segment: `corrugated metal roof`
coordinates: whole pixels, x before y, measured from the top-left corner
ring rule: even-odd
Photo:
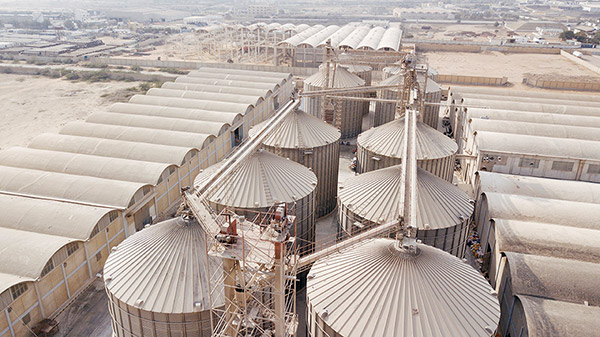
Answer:
[[[187,221],[181,218],[175,218],[151,226],[136,233],[118,245],[110,254],[104,266],[104,280],[107,291],[121,301],[133,307],[152,312],[173,314],[198,312],[210,309],[209,280],[210,274],[217,272],[217,268],[221,268],[216,260],[212,260],[210,266],[206,258],[205,245],[205,234],[197,221]]]
[[[478,118],[484,119],[497,120],[532,122],[538,124],[545,124],[568,125],[590,127],[600,128],[600,118],[592,116],[584,116],[546,113],[524,111],[512,110],[489,109],[477,108],[467,108],[466,119],[467,120]]]
[[[224,93],[189,91],[172,89],[152,88],[145,94],[150,96],[169,97],[187,98],[189,99],[213,101],[221,102],[249,104],[255,107],[265,99],[261,96],[259,96],[236,94],[230,94]]]
[[[501,88],[485,87],[480,86],[476,87],[452,86],[450,91],[461,94],[466,93],[485,94],[501,96],[531,97],[550,98],[555,98],[568,100],[585,101],[591,101],[600,102],[600,96],[591,94],[579,94],[555,92],[525,90],[521,90]]]
[[[27,147],[38,149],[77,153],[99,156],[120,158],[143,161],[181,165],[188,154],[197,153],[196,149],[181,147],[160,145],[108,139],[74,136],[48,133],[35,137]]]
[[[188,153],[192,149],[196,149],[200,150],[206,147],[215,139],[215,135],[155,129],[104,124],[89,123],[79,121],[66,124],[59,132],[61,135],[80,136],[90,138],[100,138],[117,141],[122,141],[126,142],[125,147],[129,148],[135,146],[128,143],[140,143],[140,149],[150,149],[155,148],[157,152],[170,149],[175,153],[183,152],[185,147]],[[124,158],[148,161],[155,161],[145,159],[145,157],[130,157],[128,156]],[[175,149],[171,148],[178,147]]]
[[[117,113],[107,112],[95,112],[89,116],[85,121],[89,123],[113,125],[136,127],[140,127],[144,128],[195,133],[205,135],[211,135],[218,136],[228,131],[230,124],[226,123],[193,120],[177,118]]]
[[[288,114],[282,123],[265,138],[263,144],[274,147],[283,148],[314,148],[340,141],[341,134],[338,129],[323,121],[298,109],[294,113]],[[257,125],[251,129],[249,135],[253,135],[265,125],[266,121]]]
[[[511,278],[511,287],[513,295],[527,295],[562,301],[580,303],[586,301],[591,305],[600,306],[600,289],[597,284],[600,277],[600,264],[550,257],[506,252]]]
[[[508,99],[504,100],[493,100],[469,98],[465,98],[463,103],[460,101],[456,103],[466,106],[485,107],[495,109],[517,110],[530,111],[535,111],[549,113],[557,113],[588,116],[598,116],[600,113],[600,108],[596,107],[591,107],[572,105],[559,105],[553,104],[533,103],[515,102]]]
[[[13,147],[0,152],[0,165],[45,171],[95,177],[108,179],[143,183],[156,185],[161,176],[171,165],[163,163],[157,163],[116,158],[110,158],[106,157],[36,149],[31,148]]]
[[[600,141],[600,131],[598,128],[590,127],[574,126],[547,124],[531,123],[515,121],[476,119],[470,119],[469,123],[472,131],[485,131],[506,133],[557,138],[564,138],[585,140],[596,141]]]
[[[0,228],[0,273],[6,274],[10,274],[33,279],[39,278],[44,267],[50,258],[61,248],[67,244],[76,240],[71,238],[37,233],[6,228]]]
[[[596,102],[587,100],[568,99],[552,98],[528,97],[516,96],[492,95],[488,94],[462,93],[457,93],[460,97],[465,98],[470,98],[480,100],[491,100],[493,101],[504,100],[512,102],[527,103],[540,103],[547,104],[566,105],[570,105],[588,107],[600,107],[600,102]]]
[[[371,30],[366,26],[360,26],[355,29],[343,40],[339,43],[339,47],[348,47],[352,49],[356,49],[357,48],[359,44],[368,33]]]
[[[600,308],[581,304],[576,304],[521,295],[517,297],[523,308],[525,313],[528,336],[533,337],[560,336],[595,336],[600,330]]]
[[[326,324],[341,336],[349,337],[380,336],[398,337],[403,336],[419,337],[424,336],[490,336],[485,327],[496,328],[500,314],[498,301],[487,281],[473,268],[459,259],[438,249],[420,244],[418,256],[408,256],[395,249],[395,241],[388,239],[375,239],[318,261],[312,266],[307,285],[307,302]],[[327,309],[328,315],[322,314]]]
[[[205,67],[201,67],[189,73],[197,76],[201,78],[203,74],[209,73],[228,74],[250,76],[254,76],[262,78],[268,78],[292,80],[293,76],[290,72],[278,72],[266,71],[243,69],[225,68]]]
[[[400,215],[401,187],[401,164],[390,167],[373,171],[349,178],[344,182],[338,194],[338,201],[346,206],[353,212],[370,221],[381,224],[395,220]],[[440,178],[418,167],[417,180],[417,223],[420,229],[435,229],[451,227],[461,223],[460,217],[467,219],[473,211],[473,206],[469,201],[469,197],[457,187]]]
[[[586,202],[600,204],[600,184],[577,181],[564,180],[512,175],[490,172],[478,171],[480,190],[485,193],[492,192],[507,194],[512,194],[543,198],[555,199],[580,202]]]
[[[56,201],[7,195],[0,193],[0,227],[18,230],[65,237],[76,239],[84,241],[89,239],[94,228],[102,218],[109,213],[111,209]]]
[[[331,34],[325,38],[319,43],[318,43],[316,47],[321,47],[326,45],[327,41],[330,41],[332,47],[337,47],[342,41],[342,40],[356,29],[356,24],[349,24],[340,28],[332,34]]]
[[[79,202],[96,206],[104,206],[119,209],[127,209],[136,192],[146,186],[152,186],[147,184],[121,181],[84,176],[17,168],[4,166],[0,166],[0,191],[8,192],[28,196],[36,196],[45,197],[56,200]]]
[[[404,146],[404,118],[401,118],[368,130],[360,134],[357,139],[357,145],[365,148],[369,151],[385,156],[390,157],[400,158],[403,152]],[[442,158],[450,156],[456,153],[458,149],[457,145],[453,140],[427,125],[421,122],[417,122],[416,137],[416,156],[418,160]]]
[[[295,162],[264,151],[258,151],[243,161],[229,177],[221,185],[211,192],[209,198],[211,202],[238,208],[259,208],[270,207],[277,202],[292,202],[303,198],[311,193],[316,187],[317,179],[314,173],[302,165]],[[218,163],[204,170],[196,178],[194,185],[198,185],[210,177],[213,172],[222,164]]]
[[[35,279],[34,278],[18,276],[19,275],[14,275],[10,274],[0,273],[0,294],[7,290],[11,287],[20,283],[33,281]]]
[[[562,200],[539,198],[526,196],[486,192],[485,195],[487,201],[488,213],[489,218],[493,219],[500,218],[554,224],[572,227],[595,229],[599,228],[598,218],[600,220],[600,204],[568,201]]]
[[[475,141],[478,146],[478,151],[482,152],[489,151],[494,151],[515,154],[520,154],[558,158],[584,159],[600,161],[600,142],[583,140],[534,136],[511,134],[495,132],[481,131],[476,134]]]
[[[303,41],[314,34],[321,30],[325,28],[325,26],[321,25],[314,25],[316,26],[309,27],[299,32],[295,35],[279,43],[280,44],[288,44],[292,46],[298,46]]]
[[[340,27],[336,25],[330,25],[318,31],[304,40],[297,45],[301,46],[304,45],[309,46],[314,48],[317,47],[320,43],[324,41],[330,36],[340,29]]]
[[[175,79],[175,83],[180,83],[201,84],[210,85],[229,86],[243,88],[259,88],[268,90],[275,91],[280,87],[280,84],[267,83],[263,83],[251,81],[229,80],[218,79],[181,76]]]
[[[191,99],[187,98],[167,97],[140,95],[135,95],[128,101],[131,103],[160,106],[169,106],[183,108],[199,109],[203,110],[222,111],[232,113],[236,113],[245,114],[253,109],[253,105],[249,104],[241,103],[221,102],[217,101]]]
[[[226,123],[232,125],[242,120],[244,115],[237,113],[230,113],[215,111],[195,109],[190,109],[171,107],[157,106],[127,103],[116,103],[110,106],[109,111],[113,112],[129,114],[153,116],[176,118],[202,121]]]
[[[187,77],[206,78],[227,80],[256,82],[263,83],[284,85],[288,80],[288,79],[280,77],[264,77],[260,75],[250,74],[238,74],[222,72],[218,72],[214,73],[201,71],[194,71],[185,76],[179,76],[182,77]]]
[[[258,97],[267,98],[272,94],[272,90],[268,89],[252,88],[247,88],[231,86],[223,86],[203,84],[194,84],[171,82],[166,82],[160,87],[167,89],[186,90],[202,92],[208,92],[225,93],[232,94],[253,95]]]
[[[372,67],[366,65],[350,64],[340,64],[340,68],[341,67],[345,68],[352,73],[358,73],[371,71],[373,70]]]
[[[351,73],[343,67],[337,65],[331,67],[330,71],[329,82],[329,88],[349,88],[363,86],[365,85],[365,81],[356,75]],[[313,86],[322,88],[325,87],[326,81],[326,67],[322,66],[318,72],[312,75],[305,79],[304,83]]]
[[[391,27],[385,31],[378,44],[376,50],[386,49],[390,49],[395,51],[399,51],[402,36],[402,32],[399,28]]]
[[[357,48],[367,48],[369,49],[376,50],[382,37],[385,32],[385,28],[381,27],[373,27],[367,34],[363,39],[358,45]]]
[[[502,219],[494,219],[495,227],[496,246],[499,252],[512,252],[526,254],[546,256],[597,263],[600,259],[600,225],[595,229],[577,228],[541,223]]]

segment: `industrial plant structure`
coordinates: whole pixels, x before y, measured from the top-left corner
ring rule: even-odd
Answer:
[[[337,204],[340,139],[340,131],[321,120],[298,109],[289,115],[263,142],[263,148],[277,155],[290,159],[307,167],[315,173],[317,180],[315,216],[320,217],[328,214],[334,210]],[[254,130],[262,128],[263,124],[259,124],[249,132],[252,137]]]

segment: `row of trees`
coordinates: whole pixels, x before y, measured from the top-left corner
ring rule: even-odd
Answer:
[[[577,33],[572,32],[574,31],[567,30],[562,32],[559,36],[563,41],[576,39],[578,42],[585,43],[600,44],[600,31],[592,34],[587,34],[586,32],[580,31]]]

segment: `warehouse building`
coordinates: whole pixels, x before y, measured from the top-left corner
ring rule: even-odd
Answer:
[[[102,268],[111,248],[147,224],[167,215],[179,204],[180,189],[191,185],[198,172],[223,158],[246,137],[250,127],[271,116],[273,112],[289,100],[293,87],[290,74],[276,74],[220,69],[215,76],[209,75],[213,68],[204,75],[202,70],[197,71],[202,78],[216,77],[224,88],[219,91],[158,88],[147,95],[135,96],[130,104],[117,104],[108,111],[95,113],[84,122],[69,123],[57,134],[43,134],[35,138],[27,148],[16,148],[0,152],[0,211],[16,214],[0,219],[1,243],[6,252],[0,259],[0,308],[4,313],[0,319],[0,336],[28,336],[30,328],[44,318],[51,318],[87,285]],[[269,86],[257,93],[253,79]],[[248,95],[240,94],[240,88],[247,88]],[[83,221],[78,213],[89,217]],[[27,205],[17,207],[19,201]]]
[[[3,215],[0,219],[0,239],[3,252],[0,256],[0,334],[1,337],[29,336],[29,330],[42,319],[51,317],[95,279],[95,275],[100,271],[111,249],[126,238],[123,213],[116,209],[4,194],[0,194],[0,211]]]
[[[468,182],[473,182],[476,171],[483,171],[553,178],[568,180],[577,180],[593,182],[600,182],[600,142],[585,140],[536,136],[483,131],[479,131],[467,142],[465,152],[474,157],[461,159],[461,165],[463,169],[463,179]]]

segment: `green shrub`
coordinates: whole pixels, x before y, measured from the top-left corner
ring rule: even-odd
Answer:
[[[138,72],[142,70],[143,69],[139,66],[135,65],[133,67],[132,65],[130,69],[133,71],[134,71]]]

